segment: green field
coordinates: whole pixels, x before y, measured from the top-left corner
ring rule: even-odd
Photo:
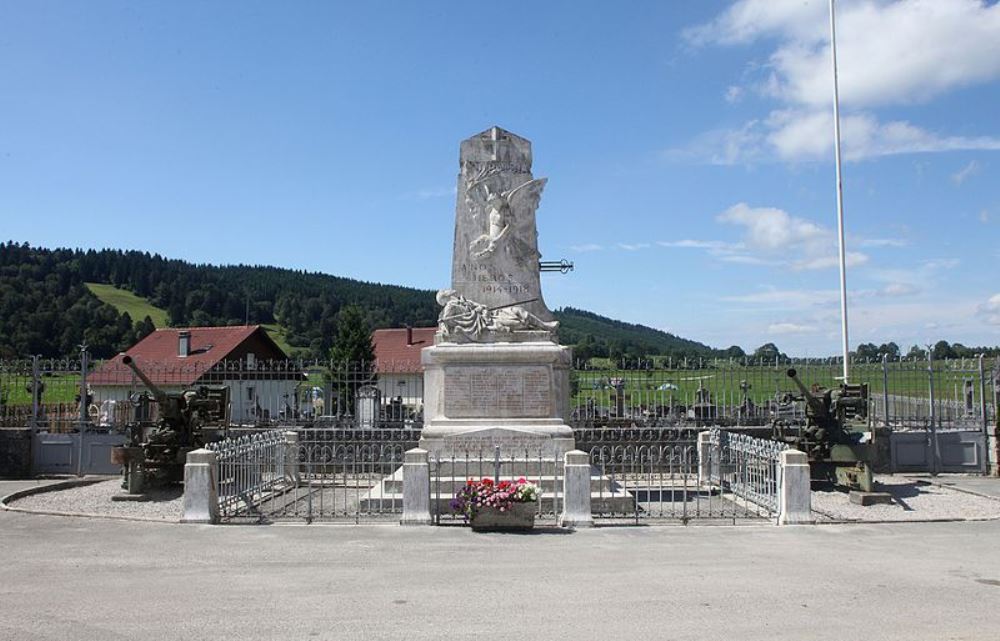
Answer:
[[[147,300],[128,291],[108,284],[94,283],[85,283],[86,287],[101,301],[114,307],[120,312],[127,312],[135,323],[142,320],[148,315],[157,328],[164,328],[168,326],[166,311],[150,304]]]
[[[42,377],[42,382],[45,387],[42,396],[42,404],[74,403],[79,392],[80,378],[79,374],[57,374]],[[4,376],[0,377],[0,399],[3,405],[14,406],[31,406],[31,380],[30,375]]]
[[[267,332],[271,339],[288,355],[292,355],[295,348],[288,344],[286,338],[287,332],[285,328],[277,324],[262,324],[262,326]]]
[[[721,363],[717,366],[698,369],[676,369],[624,370],[601,367],[587,370],[573,370],[574,404],[583,405],[591,398],[597,405],[606,406],[611,402],[613,379],[620,379],[626,399],[632,405],[656,405],[687,404],[695,402],[698,388],[708,389],[714,403],[739,404],[743,396],[742,381],[748,383],[747,396],[758,406],[787,392],[798,395],[798,390],[786,374],[787,366],[745,366]],[[926,399],[930,393],[930,381],[925,365],[910,363],[889,363],[888,368],[888,394]],[[942,362],[934,371],[934,394],[937,399],[958,399],[966,380],[972,379],[978,387],[978,377],[974,371],[953,369]],[[839,386],[839,365],[799,365],[797,369],[801,381],[810,389],[814,384],[831,389]],[[851,371],[852,383],[868,383],[870,396],[882,395],[886,388],[881,364],[854,366]]]
[[[140,321],[148,314],[157,328],[165,328],[169,326],[166,311],[151,304],[144,298],[138,296],[131,292],[109,284],[93,283],[84,283],[87,287],[99,300],[114,307],[120,312],[127,312],[134,322]],[[267,333],[286,354],[291,354],[293,349],[286,341],[286,329],[277,324],[262,324]]]

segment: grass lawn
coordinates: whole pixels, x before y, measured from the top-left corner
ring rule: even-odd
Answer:
[[[108,284],[94,283],[85,283],[88,289],[103,302],[111,305],[121,312],[127,312],[134,322],[139,322],[148,315],[157,328],[164,328],[168,326],[166,311],[150,304],[147,300],[128,291]]]
[[[787,366],[744,366],[719,362],[717,367],[694,370],[674,369],[628,370],[603,368],[588,370],[574,370],[572,374],[575,384],[574,405],[584,405],[589,398],[599,405],[609,405],[612,392],[611,385],[617,378],[630,404],[667,405],[672,403],[690,404],[696,400],[696,390],[701,386],[709,390],[715,403],[738,404],[743,395],[741,384],[744,380],[749,384],[748,395],[758,406],[788,391],[798,395],[798,390],[786,374]],[[889,363],[888,372],[888,394],[926,399],[930,392],[929,376],[925,365],[910,363]],[[977,374],[970,370],[955,370],[942,363],[934,371],[934,392],[936,399],[959,399],[966,380],[972,379],[977,388],[979,384]],[[796,367],[799,379],[809,388],[816,384],[829,388],[839,387],[840,365],[801,365]],[[869,396],[881,396],[886,387],[881,364],[854,365],[851,371],[851,382],[869,384]]]
[[[109,284],[93,283],[85,283],[88,289],[103,302],[111,305],[121,312],[127,312],[135,323],[141,320],[148,314],[157,328],[165,328],[169,326],[166,311],[151,304],[147,300],[128,291]],[[279,347],[287,354],[291,354],[293,349],[286,341],[286,329],[277,324],[261,324]]]

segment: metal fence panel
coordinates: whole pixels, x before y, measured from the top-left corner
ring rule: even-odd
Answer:
[[[221,441],[207,446],[220,454],[218,484],[220,515],[224,521],[249,521],[264,522],[291,520],[359,523],[380,520],[398,520],[402,510],[402,481],[400,468],[405,451],[416,446],[417,433],[412,430],[387,431],[330,429],[299,429],[290,431],[278,430]]]

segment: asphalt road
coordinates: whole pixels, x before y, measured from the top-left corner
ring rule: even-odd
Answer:
[[[642,527],[601,528],[571,533],[548,531],[527,535],[474,533],[462,527],[336,526],[204,526],[115,521],[0,512],[0,640],[67,640],[272,639],[286,641],[317,639],[711,639],[909,639],[997,639],[1000,622],[1000,522],[830,526]],[[0,495],[15,489],[0,481]]]

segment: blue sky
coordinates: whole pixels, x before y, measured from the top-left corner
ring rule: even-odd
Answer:
[[[349,3],[157,2],[0,2],[0,237],[45,246],[134,248],[198,262],[269,264],[436,290],[448,285],[459,141],[496,124],[534,141],[534,175],[550,178],[537,214],[543,258],[574,260],[576,272],[542,277],[549,306],[572,306],[663,329],[722,348],[735,343],[749,350],[771,340],[791,354],[824,355],[839,352],[839,311],[827,0],[741,0],[734,2],[353,2]],[[893,340],[906,347],[943,339],[973,345],[1000,343],[1000,5],[976,0],[839,0],[838,21],[852,344]]]

